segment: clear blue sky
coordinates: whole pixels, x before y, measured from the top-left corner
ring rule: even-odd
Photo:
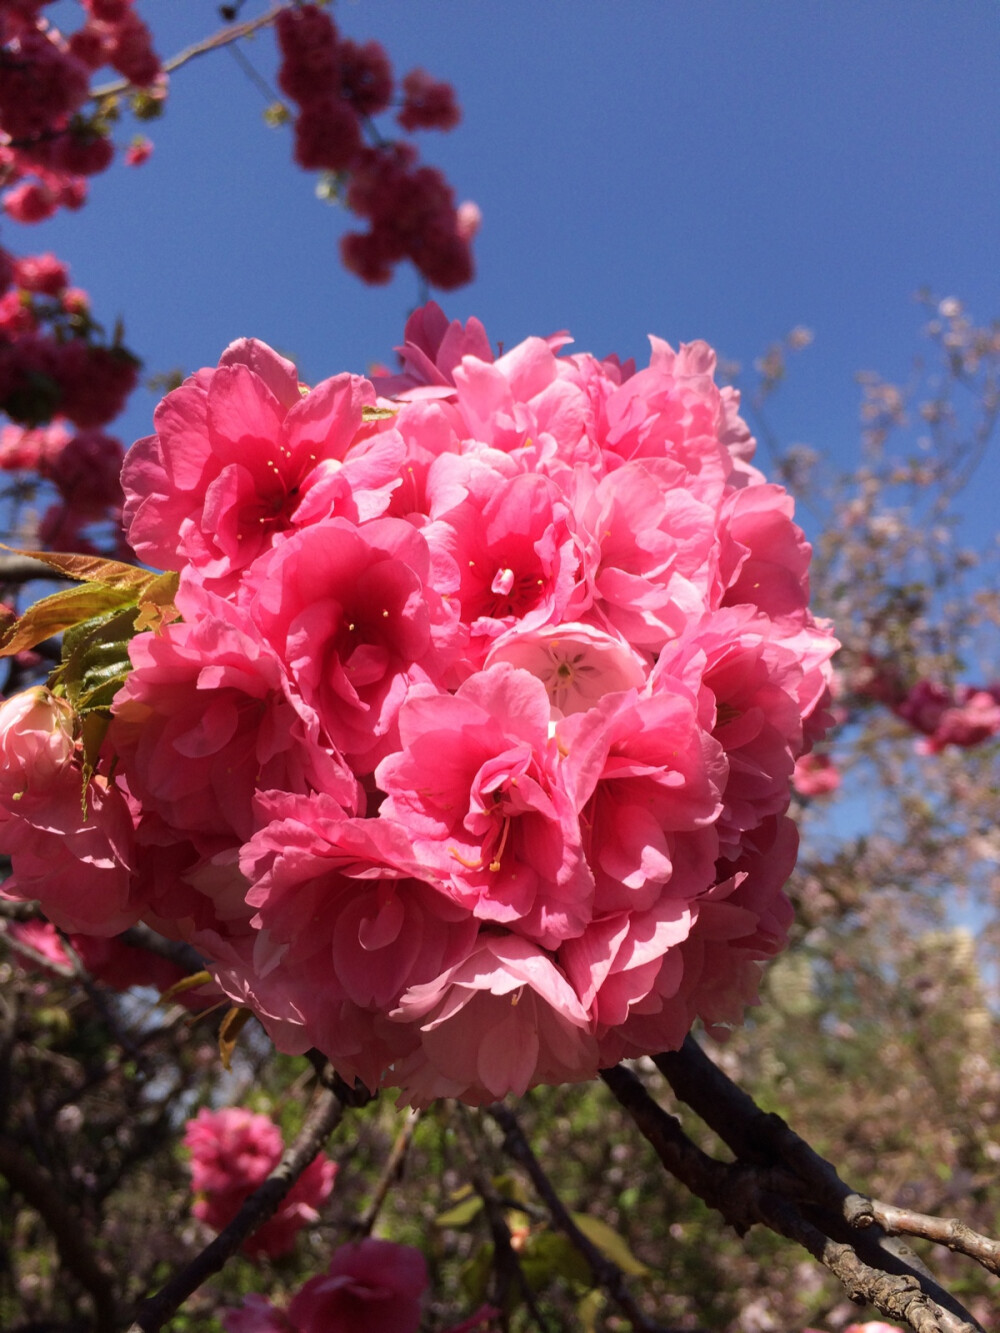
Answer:
[[[452,134],[423,133],[424,157],[445,167],[461,198],[476,199],[484,214],[475,284],[440,300],[450,314],[479,314],[495,341],[569,328],[579,349],[644,356],[649,331],[675,342],[704,336],[726,356],[749,364],[768,342],[802,323],[816,333],[773,413],[782,434],[849,461],[856,441],[857,369],[903,375],[918,344],[917,287],[960,297],[983,319],[1000,314],[1000,10],[996,0],[729,0],[341,0],[333,12],[349,36],[383,41],[401,74],[416,64],[456,84],[465,120]],[[153,371],[213,364],[231,338],[255,334],[293,355],[309,381],[388,357],[418,290],[409,268],[388,288],[368,289],[340,268],[336,241],[350,219],[313,198],[314,178],[290,164],[290,133],[264,127],[264,99],[228,53],[221,50],[176,72],[166,116],[151,127],[155,156],[139,171],[118,166],[95,182],[85,210],[30,230],[4,225],[4,243],[18,251],[51,248],[72,263],[74,281],[90,289],[98,317],[124,316],[129,342]],[[164,57],[216,29],[216,5],[209,0],[141,0]],[[148,431],[153,399],[138,393],[121,427],[128,440]],[[263,77],[274,80],[275,40],[266,33],[244,48]],[[264,0],[246,0],[243,17],[264,11]]]

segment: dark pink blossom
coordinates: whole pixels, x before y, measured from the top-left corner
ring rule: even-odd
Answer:
[[[480,920],[498,922],[548,949],[581,932],[592,911],[593,878],[583,853],[577,805],[562,784],[557,751],[549,736],[550,703],[543,685],[527,672],[502,662],[470,678],[454,695],[412,691],[399,717],[401,750],[381,763],[375,779],[388,795],[380,814],[399,820],[409,831],[420,858],[445,882],[450,893]]]
[[[186,1125],[184,1142],[190,1152],[192,1189],[199,1196],[192,1210],[195,1216],[218,1232],[230,1222],[250,1194],[260,1186],[278,1164],[284,1149],[280,1130],[267,1116],[232,1107],[213,1111],[203,1108]],[[319,1219],[318,1208],[331,1193],[338,1167],[322,1153],[311,1161],[281,1202],[275,1214],[247,1238],[243,1247],[249,1257],[264,1255],[275,1257],[289,1252],[301,1228]]]
[[[404,105],[397,117],[399,124],[408,131],[420,128],[432,128],[449,131],[461,121],[461,111],[456,101],[453,87],[446,82],[432,79],[423,69],[414,69],[403,78]]]
[[[288,1308],[288,1318],[298,1333],[354,1333],[363,1329],[367,1333],[417,1333],[421,1318],[420,1299],[428,1284],[426,1264],[422,1254],[413,1247],[373,1238],[342,1246],[335,1251],[326,1273],[309,1280],[292,1299]]]
[[[793,775],[793,786],[799,795],[808,798],[830,795],[841,786],[841,775],[832,758],[826,754],[809,753],[797,760]]]
[[[200,578],[222,589],[233,588],[238,573],[296,524],[296,513],[317,484],[332,485],[331,476],[371,448],[362,427],[362,409],[376,400],[368,382],[347,374],[328,380],[303,397],[294,367],[262,343],[243,339],[227,348],[217,369],[203,369],[164,399],[153,416],[157,434],[137,443],[127,455],[122,477],[126,498],[125,516],[129,540],[141,558],[166,568],[195,567]],[[345,489],[350,518],[373,513],[363,500],[366,485],[385,489],[393,476],[378,459]],[[355,486],[359,492],[360,512],[351,495]],[[314,504],[308,510],[310,521],[318,517]],[[336,512],[336,493],[327,512]]]

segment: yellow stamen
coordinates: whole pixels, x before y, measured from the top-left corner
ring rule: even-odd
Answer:
[[[471,870],[481,869],[483,864],[481,855],[476,861],[471,861],[463,857],[455,847],[449,847],[449,854],[455,858],[462,866]]]
[[[493,858],[490,863],[489,868],[492,873],[498,873],[501,867],[501,861],[505,848],[510,826],[510,820],[508,816],[503,822],[500,844]]]

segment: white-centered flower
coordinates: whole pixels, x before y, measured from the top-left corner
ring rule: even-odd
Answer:
[[[644,686],[648,669],[642,657],[623,640],[586,624],[572,622],[521,633],[513,632],[499,639],[488,654],[485,666],[504,661],[529,672],[543,683],[550,699],[554,719],[590,709],[606,694]]]

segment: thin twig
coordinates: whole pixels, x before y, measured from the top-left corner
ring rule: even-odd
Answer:
[[[283,10],[290,7],[292,0],[285,3],[278,3],[264,14],[234,26],[229,26],[194,44],[163,63],[164,72],[171,73],[193,60],[248,36],[260,29],[273,23]],[[120,79],[93,89],[91,93],[92,99],[97,100],[124,92],[133,86],[127,79]]]
[[[493,1272],[495,1280],[493,1303],[503,1311],[507,1311],[511,1285],[516,1285],[527,1310],[533,1319],[537,1328],[545,1332],[549,1327],[548,1322],[538,1306],[519,1257],[512,1244],[511,1232],[506,1220],[504,1203],[498,1196],[491,1182],[476,1164],[481,1154],[473,1136],[471,1116],[465,1106],[455,1103],[456,1123],[466,1141],[467,1167],[470,1183],[482,1200],[493,1243]],[[507,1315],[503,1327],[507,1327]]]
[[[368,1205],[362,1214],[352,1225],[352,1234],[358,1238],[370,1235],[371,1231],[393,1183],[400,1179],[405,1158],[421,1115],[421,1111],[410,1109],[392,1147]]]
[[[58,963],[29,944],[4,931],[0,938],[5,940],[8,948],[17,956],[32,963],[38,968],[67,980],[76,980],[76,969],[70,964]]]
[[[533,1151],[514,1113],[502,1103],[497,1102],[484,1107],[485,1111],[497,1124],[504,1134],[504,1150],[524,1168],[549,1211],[552,1220],[584,1257],[591,1269],[595,1283],[607,1293],[640,1333],[672,1333],[662,1325],[646,1316],[629,1290],[622,1270],[610,1259],[582,1232],[556,1191]]]
[[[1000,1243],[973,1230],[957,1218],[940,1218],[897,1207],[874,1200],[872,1204],[872,1214],[875,1222],[890,1235],[905,1235],[925,1239],[944,1246],[953,1251],[972,1258],[994,1275],[1000,1275]]]
[[[127,1333],[157,1333],[197,1288],[221,1268],[239,1249],[249,1235],[274,1214],[283,1199],[314,1158],[342,1119],[345,1108],[336,1093],[328,1088],[321,1088],[296,1140],[283,1155],[277,1167],[248,1199],[225,1229],[188,1264],[171,1278],[161,1290],[141,1303],[128,1326]]]

